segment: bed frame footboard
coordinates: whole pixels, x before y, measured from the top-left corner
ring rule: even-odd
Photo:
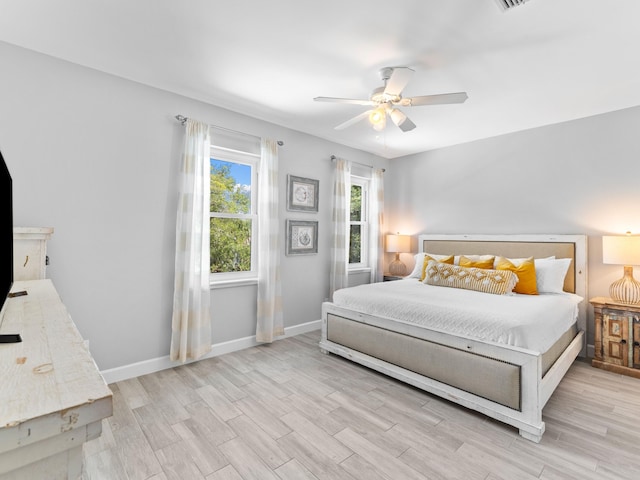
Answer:
[[[469,338],[428,329],[405,322],[394,322],[393,331],[389,327],[389,320],[348,310],[327,302],[323,304],[320,348],[324,351],[336,354],[389,376],[518,428],[522,437],[538,443],[546,429],[542,417],[542,409],[566,372],[581,350],[583,343],[583,332],[579,332],[549,370],[543,377],[541,354],[517,347],[484,342]]]

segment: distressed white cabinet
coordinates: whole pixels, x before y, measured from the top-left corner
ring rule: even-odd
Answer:
[[[47,242],[53,233],[53,228],[49,227],[14,227],[14,243],[13,247],[14,251],[14,280],[34,280],[46,278]]]
[[[0,377],[2,384],[0,391],[0,480],[36,479],[59,480],[80,479],[82,474],[82,444],[101,435],[103,419],[112,415],[112,394],[98,370],[80,334],[50,280],[16,281],[11,292],[24,291],[26,295],[9,298],[5,306],[0,333],[21,334],[22,343],[0,343]]]

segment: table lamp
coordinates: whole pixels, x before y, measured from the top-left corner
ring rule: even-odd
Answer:
[[[408,273],[405,264],[401,262],[399,257],[400,253],[410,252],[410,235],[390,234],[386,236],[386,252],[395,253],[395,259],[389,266],[389,272],[391,275],[404,276]]]
[[[625,304],[636,304],[640,303],[640,282],[636,281],[633,276],[633,265],[640,265],[640,236],[632,236],[629,231],[626,236],[603,236],[603,264],[616,264],[624,266],[624,274],[622,278],[611,284],[609,292],[611,298],[617,302]]]

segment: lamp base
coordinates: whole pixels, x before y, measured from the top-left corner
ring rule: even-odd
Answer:
[[[400,261],[399,257],[399,253],[396,253],[395,260],[390,263],[389,268],[389,274],[397,276],[406,276],[407,272],[406,265]]]
[[[622,278],[611,284],[609,292],[612,299],[619,303],[633,305],[640,303],[640,282],[636,281],[633,276],[633,266],[624,266],[624,275]]]

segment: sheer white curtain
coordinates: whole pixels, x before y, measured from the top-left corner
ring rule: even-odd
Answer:
[[[261,155],[258,172],[258,282],[256,338],[257,342],[272,342],[275,337],[284,335],[280,270],[280,243],[278,211],[278,157],[277,142],[269,139],[261,139]]]
[[[348,286],[348,263],[349,241],[350,206],[351,188],[351,162],[339,158],[335,160],[334,183],[334,192],[332,216],[333,234],[333,242],[331,252],[330,279],[330,290],[329,294],[331,299],[333,298],[333,293],[337,290]]]
[[[372,172],[370,187],[370,202],[369,209],[370,213],[369,218],[370,225],[369,260],[371,268],[371,282],[379,282],[383,280],[383,249],[384,247],[382,234],[383,230],[384,218],[383,214],[384,210],[384,193],[383,170],[374,168]]]
[[[211,350],[211,326],[209,272],[209,227],[210,175],[210,146],[209,125],[188,118],[186,125],[186,134],[179,181],[179,194],[177,214],[174,297],[170,359],[183,362],[201,357]]]

